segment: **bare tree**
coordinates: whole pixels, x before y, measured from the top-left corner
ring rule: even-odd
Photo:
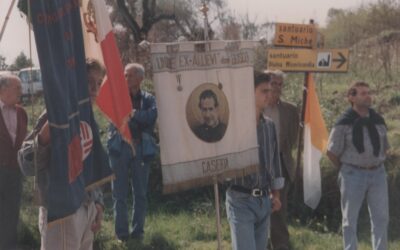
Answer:
[[[110,7],[110,17],[113,23],[114,29],[121,54],[123,62],[137,61],[146,64],[149,56],[138,45],[141,41],[146,40],[152,42],[170,42],[178,40],[182,37],[186,40],[191,41],[204,39],[203,30],[203,21],[202,14],[199,10],[202,0],[107,0],[107,3]],[[218,21],[217,14],[224,5],[224,0],[206,0],[210,8],[209,15],[209,22],[213,27],[213,23]],[[209,28],[209,36],[212,40],[214,33],[213,28]]]
[[[141,13],[137,13],[136,5],[138,4],[138,1],[117,0],[116,4],[125,22],[126,26],[131,32],[135,43],[139,43],[143,40],[147,39],[147,36],[154,24],[155,24],[163,20],[175,20],[175,13],[165,13],[157,7],[157,0],[142,0]],[[138,17],[141,16],[139,20],[135,17]]]

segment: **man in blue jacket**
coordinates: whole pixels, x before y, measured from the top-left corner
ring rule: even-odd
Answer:
[[[114,204],[115,230],[117,238],[122,241],[126,241],[130,238],[134,238],[139,239],[143,238],[147,198],[146,198],[150,164],[156,151],[150,145],[154,145],[153,132],[157,116],[157,110],[154,96],[140,89],[140,86],[144,78],[144,69],[142,65],[134,63],[125,66],[125,77],[127,81],[133,106],[132,116],[129,123],[134,149],[127,143],[121,139],[121,136],[112,124],[109,129],[109,137],[107,145],[109,152],[110,162],[116,177],[112,184]],[[129,231],[128,212],[128,206],[127,201],[129,190],[129,182],[131,182],[133,198],[132,227],[132,232]]]

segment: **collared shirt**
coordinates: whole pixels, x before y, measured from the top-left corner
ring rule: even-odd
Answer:
[[[249,189],[256,188],[261,188],[265,190],[269,189],[276,190],[282,189],[284,185],[284,179],[282,173],[279,154],[278,150],[277,137],[274,124],[271,119],[267,118],[266,120],[262,119],[257,127],[257,133],[259,148],[259,153],[260,165],[259,170],[257,173],[241,178],[239,177],[234,179],[232,184],[239,185]]]
[[[139,110],[141,109],[143,104],[142,103],[142,94],[140,89],[136,94],[135,96],[131,96],[131,99],[133,106],[134,109]]]
[[[17,111],[15,107],[11,107],[7,106],[0,100],[0,107],[4,122],[11,137],[13,143],[14,145],[16,137],[17,129]]]
[[[139,90],[134,96],[130,95],[133,108],[135,112],[142,109],[143,103],[141,90]],[[141,131],[139,131],[140,128],[135,124],[131,122],[131,135],[136,144],[141,140]]]
[[[357,165],[355,166],[364,167],[377,166],[383,163],[386,157],[386,152],[389,147],[387,136],[387,131],[385,125],[375,125],[377,129],[379,135],[380,145],[380,151],[378,156],[374,156],[372,143],[371,142],[367,128],[363,126],[363,130],[364,152],[359,154],[353,143],[352,134],[353,126],[349,125],[336,125],[332,130],[330,134],[328,145],[328,150],[337,156],[342,164]]]
[[[263,114],[265,117],[269,117],[274,122],[277,136],[278,144],[278,145],[280,144],[279,140],[280,130],[280,114],[278,108],[279,102],[278,105],[274,105],[273,107],[267,106],[264,110]]]
[[[206,124],[202,124],[194,129],[194,133],[195,133],[197,137],[204,141],[209,142],[216,142],[222,139],[225,133],[227,127],[224,123],[220,122],[217,126],[213,127],[211,127]]]

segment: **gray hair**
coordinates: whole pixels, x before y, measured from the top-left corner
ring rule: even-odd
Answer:
[[[137,74],[142,77],[144,78],[145,70],[143,66],[144,65],[142,65],[138,63],[130,63],[125,66],[125,70],[135,69],[136,74]]]
[[[263,72],[271,76],[275,77],[279,77],[283,79],[285,79],[286,75],[280,70],[272,70],[268,69],[264,71]]]
[[[0,90],[5,88],[9,86],[11,82],[10,79],[15,78],[19,78],[9,73],[4,73],[6,74],[0,74]]]

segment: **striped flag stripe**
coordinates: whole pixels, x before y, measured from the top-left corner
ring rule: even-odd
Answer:
[[[315,85],[312,74],[309,74],[307,81],[308,81],[307,95],[305,115],[304,142],[304,151],[303,158],[304,162],[303,177],[304,199],[305,204],[314,209],[317,207],[321,197],[321,186],[320,165],[319,163],[322,155],[326,149],[328,138],[328,132],[322,115],[318,98],[315,88]]]

